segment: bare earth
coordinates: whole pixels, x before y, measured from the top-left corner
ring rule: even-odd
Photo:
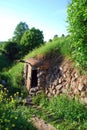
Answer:
[[[56,128],[51,125],[47,123],[42,119],[39,119],[39,118],[35,116],[35,118],[34,116],[31,120],[35,127],[39,130],[58,130]]]

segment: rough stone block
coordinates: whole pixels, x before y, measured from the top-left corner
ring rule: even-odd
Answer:
[[[60,85],[58,85],[56,86],[56,90],[59,90],[63,87],[61,83]]]
[[[80,83],[78,86],[78,90],[81,91],[84,89],[84,85]]]

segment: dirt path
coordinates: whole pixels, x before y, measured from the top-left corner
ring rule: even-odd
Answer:
[[[51,125],[47,123],[42,119],[38,118],[39,117],[34,116],[31,120],[36,128],[39,130],[58,130],[56,128]]]

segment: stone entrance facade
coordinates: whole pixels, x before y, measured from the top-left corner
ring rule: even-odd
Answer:
[[[30,58],[26,60],[25,65],[24,72],[25,84],[27,88],[27,89],[30,93],[31,90],[35,91],[34,90],[36,91],[36,89],[40,90],[44,90],[45,89],[46,81],[46,73],[49,67],[49,63],[47,62],[42,61],[44,60],[38,60],[34,58]]]

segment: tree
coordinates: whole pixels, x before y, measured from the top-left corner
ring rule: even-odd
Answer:
[[[58,39],[58,35],[56,33],[53,38],[53,40],[57,40]]]
[[[61,37],[65,37],[64,33],[63,35],[62,33]]]
[[[6,42],[4,46],[4,50],[5,50],[7,55],[9,59],[13,60],[17,58],[19,53],[19,47],[17,43],[13,42]]]
[[[68,18],[67,16],[69,25],[68,29],[71,35],[72,42],[72,46],[71,44],[73,51],[72,56],[76,61],[77,65],[84,67],[87,67],[87,0],[72,0],[72,1],[68,6],[67,12],[68,14]]]
[[[24,22],[20,22],[16,27],[14,33],[14,35],[12,39],[13,42],[17,42],[19,44],[22,37],[25,31],[29,30],[29,29],[28,25]]]
[[[52,42],[52,38],[51,40],[50,38],[48,42]]]
[[[43,34],[43,32],[38,29],[35,29],[34,27],[32,28],[31,29],[26,31],[22,37],[21,42],[22,49],[23,53],[26,53],[35,48],[38,47],[42,44],[44,44],[44,40],[42,39],[44,39]]]

